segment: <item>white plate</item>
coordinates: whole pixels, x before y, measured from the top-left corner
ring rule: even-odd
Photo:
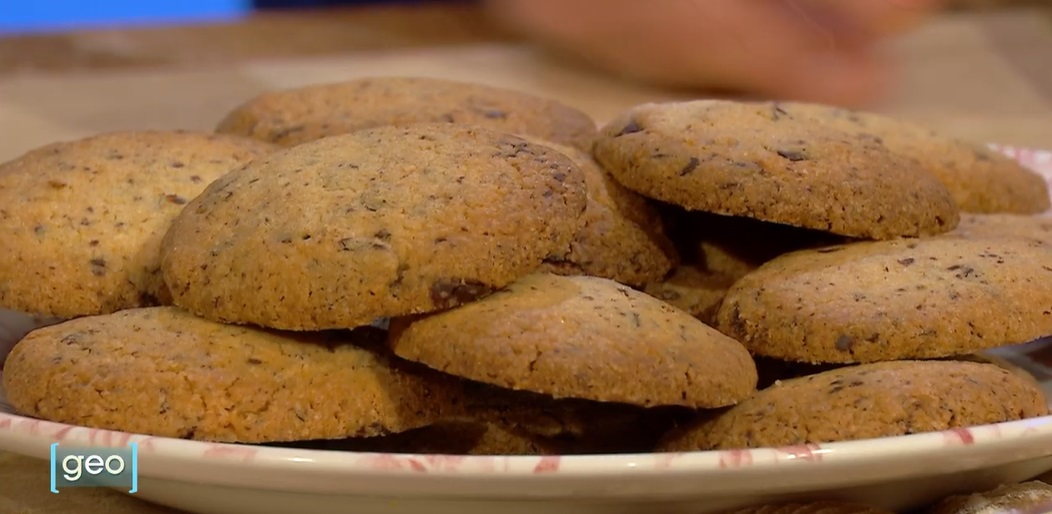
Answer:
[[[201,514],[287,514],[297,512],[320,514],[448,514],[527,514],[542,510],[549,514],[687,513],[700,514],[767,501],[804,498],[842,498],[868,502],[894,510],[913,508],[953,493],[994,487],[1000,483],[1026,480],[1052,470],[1052,416],[1001,424],[891,438],[770,449],[666,454],[543,457],[435,456],[355,453],[207,443],[91,429],[17,416],[0,393],[0,450],[47,460],[51,443],[122,447],[133,441],[139,443],[139,498]],[[1052,343],[1042,342],[997,352],[1030,370],[1052,394],[1052,371],[1028,356],[1040,350],[1052,355]],[[1052,178],[1052,152],[1001,149],[1027,165]],[[11,315],[0,312],[0,361],[13,338],[21,337],[28,326],[13,327]]]

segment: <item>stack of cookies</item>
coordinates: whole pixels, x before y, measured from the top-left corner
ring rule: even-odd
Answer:
[[[420,78],[377,78],[266,93],[230,111],[212,134],[172,131],[113,132],[43,147],[0,166],[0,307],[68,320],[30,333],[14,348],[3,370],[8,402],[26,415],[67,423],[162,436],[252,444],[281,444],[368,451],[475,454],[556,454],[700,450],[796,444],[899,435],[1046,415],[1048,403],[1033,379],[975,353],[1052,335],[1052,228],[1037,215],[1050,207],[1044,180],[1001,155],[888,118],[815,105],[708,101],[645,105],[630,109],[600,130],[584,113],[555,101],[486,86]]]

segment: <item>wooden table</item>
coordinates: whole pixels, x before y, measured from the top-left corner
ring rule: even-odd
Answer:
[[[228,108],[257,93],[272,88],[382,74],[435,76],[477,81],[551,96],[581,107],[601,122],[634,103],[684,97],[673,93],[613,81],[606,77],[550,60],[493,27],[471,5],[371,8],[317,14],[288,14],[263,16],[232,24],[139,30],[115,30],[0,39],[0,160],[10,159],[35,146],[107,130],[142,128],[210,129]],[[1029,9],[948,14],[888,46],[903,57],[899,91],[878,110],[920,121],[951,134],[975,140],[1052,149],[1052,17],[1040,9]],[[7,514],[145,514],[171,512],[100,490],[68,490],[57,496],[48,493],[46,463],[0,453],[0,512]]]

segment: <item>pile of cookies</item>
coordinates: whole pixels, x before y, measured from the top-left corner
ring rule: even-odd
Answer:
[[[559,102],[487,86],[421,78],[376,78],[265,93],[231,110],[212,133],[155,130],[108,133],[38,148],[0,167],[0,308],[67,320],[29,333],[11,352],[2,375],[9,403],[26,415],[67,423],[162,436],[253,444],[303,445],[347,450],[466,454],[559,454],[700,450],[788,445],[900,435],[1047,415],[1048,403],[1033,378],[976,353],[1052,335],[1052,226],[1045,180],[1000,154],[877,115],[811,104],[706,100],[636,106],[599,129],[587,115]]]

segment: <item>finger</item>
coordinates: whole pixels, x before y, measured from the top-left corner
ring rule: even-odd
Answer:
[[[854,104],[872,97],[879,74],[854,48],[842,48],[824,27],[802,21],[799,15],[787,15],[785,9],[777,7],[783,0],[653,0],[649,2],[634,0],[491,0],[501,15],[516,18],[515,23],[532,33],[585,57],[601,66],[635,78],[670,86],[731,89],[770,96]]]
[[[781,1],[761,0],[698,0],[687,4],[705,4],[710,6],[706,26],[712,29],[711,47],[716,51],[687,54],[684,78],[695,77],[698,83],[735,88],[770,97],[851,105],[861,105],[878,100],[887,89],[890,73],[886,64],[871,53],[872,42],[850,25],[833,18],[803,19],[798,13],[787,16],[784,9],[774,8]],[[678,13],[676,19],[693,20],[689,11]],[[850,39],[844,34],[854,34]]]

